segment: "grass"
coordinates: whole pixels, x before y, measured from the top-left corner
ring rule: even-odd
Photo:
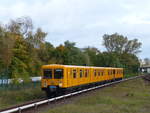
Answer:
[[[141,73],[129,73],[127,74],[128,73],[124,74],[124,78],[127,78],[139,75],[141,75]]]
[[[0,90],[0,109],[2,109],[16,105],[21,104],[25,102],[31,101],[31,100],[43,98],[45,95],[45,93],[41,91],[41,89],[40,84],[37,84],[37,86],[29,86],[27,89],[27,87],[25,88],[21,87],[23,88],[19,88],[14,90]]]
[[[139,79],[132,80],[122,83],[109,87],[101,89],[95,92],[91,92],[89,95],[78,97],[70,103],[68,104],[64,104],[60,106],[49,109],[46,111],[41,113],[150,113],[150,84],[145,83],[145,81],[144,80],[139,78]]]

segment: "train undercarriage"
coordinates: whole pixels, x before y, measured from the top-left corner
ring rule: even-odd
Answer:
[[[58,86],[48,86],[47,88],[43,88],[41,89],[45,91],[48,98],[50,98],[54,97],[59,96],[70,93],[77,91],[78,91],[89,88],[100,85],[112,82],[121,80],[123,78],[117,78],[117,79],[105,81],[98,82],[94,83],[86,84],[78,86],[66,88],[61,88]]]

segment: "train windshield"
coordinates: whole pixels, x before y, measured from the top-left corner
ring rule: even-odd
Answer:
[[[63,77],[63,69],[54,69],[54,78],[57,79],[62,79]]]
[[[52,78],[52,69],[44,69],[44,78]]]

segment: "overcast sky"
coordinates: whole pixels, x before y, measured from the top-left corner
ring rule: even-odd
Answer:
[[[53,45],[57,46],[67,40],[75,42],[77,47],[81,47],[93,46],[98,48],[99,50],[104,51],[104,47],[102,45],[102,36],[105,34],[111,34],[116,32],[122,34],[130,39],[137,38],[142,44],[142,53],[138,54],[141,58],[150,57],[150,4],[150,0],[0,0],[0,23],[7,23],[11,19],[15,19],[19,17],[25,16],[29,16],[33,21],[34,27],[40,27],[49,34],[45,39],[53,44]]]

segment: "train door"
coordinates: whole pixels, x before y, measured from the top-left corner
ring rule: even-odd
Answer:
[[[78,73],[77,68],[74,68],[73,71],[73,77],[72,82],[73,86],[79,85],[78,84]]]
[[[92,84],[94,81],[94,68],[91,68],[91,73],[90,71],[91,79]]]
[[[83,77],[84,75],[83,83],[86,84],[88,83],[88,76],[87,72],[88,74],[88,69],[86,68],[84,68],[84,70]]]
[[[72,82],[72,71],[71,73],[72,69],[71,68],[67,68],[66,70],[67,80],[67,86],[70,87],[73,85],[71,84]]]
[[[88,68],[87,71],[87,83],[90,83],[90,68]]]
[[[78,70],[78,85],[81,85],[82,79],[82,69],[80,67]]]
[[[113,79],[112,80],[114,81],[116,77],[116,71],[117,70],[113,69]]]
[[[109,79],[109,69],[106,68],[105,70],[104,81],[108,81]]]
[[[103,69],[99,69],[98,74],[100,83],[102,81],[104,80],[102,80],[103,76]]]

